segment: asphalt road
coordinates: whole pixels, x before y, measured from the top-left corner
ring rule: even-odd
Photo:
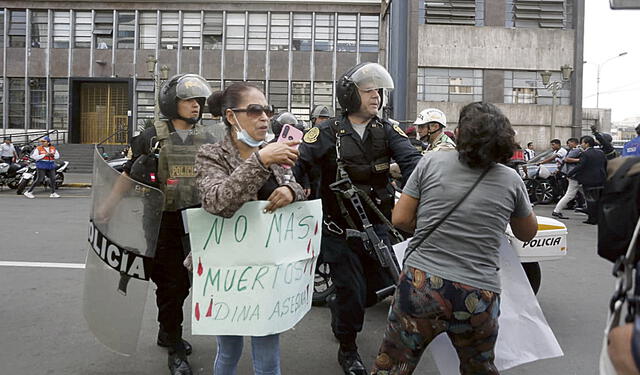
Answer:
[[[83,269],[0,266],[0,374],[80,374],[95,375],[118,374],[168,374],[165,350],[154,345],[157,328],[153,288],[150,288],[137,355],[125,357],[113,353],[97,342],[88,329],[82,315]],[[597,365],[607,304],[613,289],[610,265],[595,254],[596,227],[582,224],[583,215],[568,213],[573,218],[567,221],[569,252],[563,260],[542,263],[542,286],[537,297],[547,319],[565,353],[564,357],[539,361],[514,368],[501,373],[515,375],[597,374]],[[60,199],[50,199],[44,191],[36,190],[36,199],[31,200],[7,190],[0,192],[0,261],[84,263],[87,246],[87,228],[90,189],[62,188]],[[341,374],[336,358],[337,345],[330,331],[330,314],[327,308],[313,308],[301,323],[281,336],[282,369],[284,374]],[[359,336],[360,351],[368,366],[373,362],[384,331],[388,300],[367,311],[364,333]],[[211,374],[216,342],[213,337],[191,336],[188,323],[184,335],[194,345],[194,354],[189,358],[195,373]],[[238,374],[251,374],[250,345],[247,340]],[[429,354],[425,354],[416,374],[438,374]],[[535,207],[539,215],[549,215],[552,207]]]

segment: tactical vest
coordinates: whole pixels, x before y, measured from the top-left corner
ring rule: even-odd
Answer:
[[[164,121],[159,121],[154,124],[157,135],[157,140],[160,144],[160,150],[158,160],[158,172],[159,188],[165,193],[165,211],[174,211],[199,205],[200,199],[196,185],[195,162],[195,156],[200,146],[207,141],[201,125],[195,125],[185,144],[177,133],[169,133],[168,123]]]
[[[377,121],[372,123],[368,126],[368,137],[363,141],[359,142],[349,135],[344,127],[339,121],[335,121],[333,125],[336,137],[340,137],[340,154],[345,170],[355,186],[368,193],[383,214],[389,217],[394,203],[394,195],[389,186],[389,173],[391,154],[389,144],[383,124]],[[370,220],[376,217],[369,214]]]

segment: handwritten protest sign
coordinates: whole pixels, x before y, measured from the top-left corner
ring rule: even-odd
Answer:
[[[245,203],[232,218],[224,218],[210,214],[202,209],[189,209],[187,213],[194,268],[193,277],[192,333],[204,335],[244,335],[261,336],[283,332],[293,327],[310,309],[312,300],[315,264],[320,251],[322,213],[321,200],[293,203],[270,214],[261,212],[268,202],[256,201]]]

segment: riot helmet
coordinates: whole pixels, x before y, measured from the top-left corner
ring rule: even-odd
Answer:
[[[185,121],[190,124],[194,124],[198,122],[202,116],[204,109],[205,102],[211,94],[211,90],[208,84],[204,78],[196,74],[179,74],[172,77],[164,83],[160,89],[158,99],[160,111],[163,115],[169,119],[180,119]],[[188,100],[195,98],[200,106],[199,110],[199,114],[197,118],[184,118],[179,115],[177,107],[178,100]]]
[[[277,137],[279,136],[282,129],[285,124],[289,124],[297,127],[298,123],[298,119],[292,113],[288,112],[284,112],[271,117],[271,126],[273,134]]]
[[[446,116],[441,110],[434,108],[427,108],[419,113],[416,119],[413,124],[418,126],[427,124],[431,122],[435,122],[439,124],[444,128],[446,128]]]
[[[376,63],[369,62],[365,62],[356,65],[350,69],[337,81],[336,92],[337,98],[340,105],[344,112],[349,113],[360,111],[361,101],[358,89],[367,91],[372,90],[378,90],[381,98],[379,108],[382,107],[384,95],[384,89],[390,90],[394,89],[393,79],[384,67]]]
[[[333,116],[332,110],[327,106],[323,105],[317,105],[312,112],[311,116],[311,120],[313,123],[314,119],[316,119],[320,117],[325,117],[329,118]]]

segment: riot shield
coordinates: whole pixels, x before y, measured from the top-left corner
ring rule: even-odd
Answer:
[[[96,149],[94,153],[94,168],[92,182],[92,204],[90,215],[88,238],[88,248],[85,271],[83,306],[84,315],[90,329],[99,341],[114,351],[126,355],[133,354],[136,350],[147,294],[152,262],[155,252],[164,203],[164,194],[160,190],[135,181],[111,168]]]

